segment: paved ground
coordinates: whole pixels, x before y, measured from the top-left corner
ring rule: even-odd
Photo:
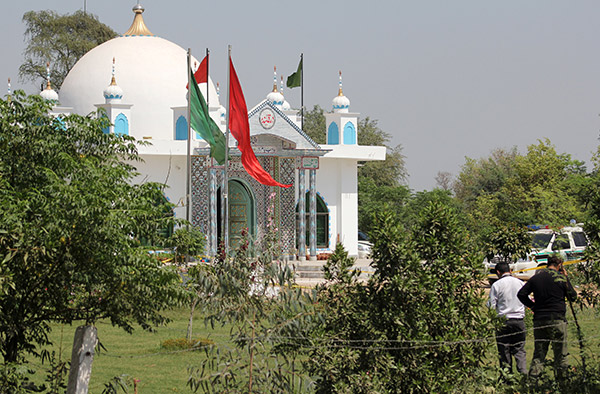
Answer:
[[[314,287],[318,284],[324,282],[322,271],[322,266],[326,263],[325,259],[320,261],[289,262],[295,264],[297,275],[296,282],[298,286],[310,288]],[[357,259],[353,267],[353,268],[361,271],[361,275],[360,278],[367,279],[375,270],[370,266],[372,259]]]

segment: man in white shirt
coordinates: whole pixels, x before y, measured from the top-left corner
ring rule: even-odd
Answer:
[[[512,373],[512,357],[515,356],[517,371],[524,374],[527,374],[526,363],[526,355],[525,348],[526,334],[524,320],[524,314],[525,310],[524,306],[517,297],[518,292],[524,284],[521,280],[512,276],[508,263],[504,262],[500,262],[496,264],[495,269],[499,279],[491,286],[489,295],[488,306],[495,309],[500,316],[504,316],[506,319],[504,326],[500,328],[496,335],[496,338],[501,368],[508,368]]]

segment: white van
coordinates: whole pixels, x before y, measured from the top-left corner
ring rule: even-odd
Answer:
[[[537,270],[539,266],[545,266],[549,256],[555,253],[560,253],[565,259],[565,264],[576,263],[581,261],[584,252],[588,244],[588,240],[582,228],[578,226],[564,227],[558,230],[551,229],[547,226],[530,226],[534,231],[529,232],[532,242],[532,249],[526,259],[519,259],[517,262],[510,264],[514,276],[526,280],[533,276]],[[495,269],[496,257],[491,262],[485,261],[488,274],[488,279],[491,283],[497,279]]]

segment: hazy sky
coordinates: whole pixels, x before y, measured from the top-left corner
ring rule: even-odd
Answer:
[[[392,135],[391,145],[401,144],[406,158],[410,187],[417,191],[434,187],[437,171],[445,171],[457,175],[466,156],[473,158],[485,157],[494,149],[518,146],[520,150],[542,138],[548,137],[560,153],[565,152],[589,164],[591,153],[599,144],[600,114],[600,2],[596,0],[558,1],[553,0],[507,1],[407,1],[307,0],[290,2],[267,0],[243,1],[219,1],[143,0],[145,22],[153,33],[191,50],[200,59],[207,47],[211,50],[211,77],[225,86],[226,80],[227,44],[233,45],[233,59],[250,109],[271,90],[273,65],[285,76],[296,70],[300,52],[304,53],[305,105],[310,108],[317,103],[330,111],[332,98],[337,94],[338,70],[343,70],[345,95],[351,100],[350,110],[378,120],[381,128]],[[13,78],[13,87],[35,92],[34,85],[17,82],[17,76],[24,46],[22,15],[29,10],[52,9],[62,14],[84,8],[84,0],[62,0],[58,2],[23,0],[7,2],[2,6],[0,75]],[[87,0],[87,10],[121,34],[131,25],[135,0]],[[285,97],[295,108],[300,106],[300,90],[285,90]]]

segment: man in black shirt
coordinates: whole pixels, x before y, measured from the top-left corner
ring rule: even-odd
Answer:
[[[541,374],[550,342],[551,342],[554,354],[554,365],[556,378],[563,378],[568,367],[567,358],[568,354],[567,345],[567,330],[565,297],[574,300],[578,295],[567,280],[561,257],[555,255],[548,258],[548,266],[535,275],[518,291],[517,296],[522,303],[533,311],[534,340],[534,353],[529,372],[529,376],[535,379]],[[534,300],[528,297],[533,292]]]

